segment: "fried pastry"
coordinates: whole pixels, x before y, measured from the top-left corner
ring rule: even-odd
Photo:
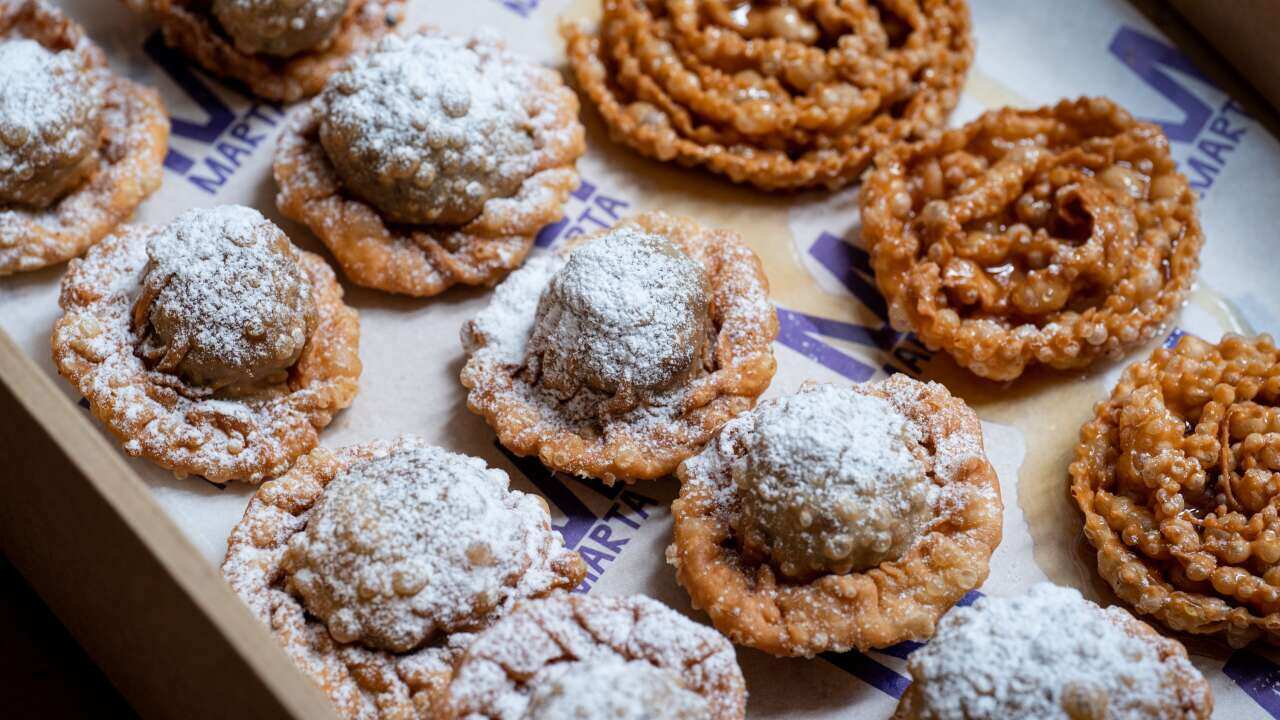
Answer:
[[[1280,642],[1280,473],[1280,409],[1280,354],[1269,335],[1250,339],[1228,334],[1216,345],[1186,334],[1173,349],[1158,349],[1149,360],[1129,366],[1108,399],[1095,407],[1096,417],[1082,427],[1074,461],[1070,467],[1071,491],[1084,516],[1084,534],[1097,551],[1098,572],[1137,613],[1150,616],[1177,632],[1220,635],[1235,647],[1260,639]]]
[[[483,33],[463,40],[426,30],[407,38],[388,37],[366,57],[356,58],[329,82],[321,96],[293,113],[277,147],[274,172],[280,190],[276,200],[283,214],[305,224],[326,244],[353,283],[418,297],[435,295],[456,284],[492,285],[522,263],[542,227],[563,217],[564,205],[579,180],[573,165],[585,150],[585,132],[579,121],[577,97],[564,85],[558,73],[506,50],[500,41]]]
[[[111,73],[102,51],[88,39],[81,28],[42,0],[0,0],[0,276],[43,268],[78,256],[131,216],[138,205],[159,186],[170,124],[158,94]]]
[[[587,720],[740,720],[745,717],[746,687],[731,644],[716,632],[645,596],[605,597],[559,593],[546,598],[522,602],[510,614],[479,635],[459,660],[443,706],[443,718],[478,720],[559,720],[566,717]]]
[[[894,720],[1004,720],[1008,718],[1035,718],[1039,720],[1106,720],[1113,717],[1134,720],[1204,720],[1211,716],[1213,701],[1209,683],[1189,660],[1185,648],[1175,640],[1165,638],[1121,608],[1101,608],[1072,589],[1041,582],[1020,598],[981,598],[971,607],[957,608],[944,617],[933,640],[909,656],[908,669],[913,681],[893,715]]]
[[[195,474],[217,483],[232,480],[255,482],[286,471],[296,458],[316,446],[319,431],[355,397],[361,366],[358,354],[359,327],[356,312],[345,305],[333,272],[319,256],[296,249],[282,231],[256,211],[239,205],[188,211],[166,226],[127,225],[72,264],[63,280],[59,302],[64,314],[55,325],[51,344],[57,369],[86,397],[91,410],[123,444],[128,454],[147,458],[179,475]]]
[[[613,137],[640,153],[659,160],[702,167],[766,190],[791,190],[815,187],[837,188],[855,181],[877,151],[895,142],[914,139],[941,125],[956,103],[973,55],[968,7],[963,0],[926,0],[920,3],[867,4],[814,0],[781,3],[750,0],[603,0],[603,17],[597,28],[583,22],[564,24],[568,58],[582,89],[599,110]]]
[[[702,453],[680,464],[681,495],[673,504],[674,540],[666,555],[695,606],[707,612],[715,626],[735,642],[781,656],[809,656],[828,651],[864,650],[932,636],[938,617],[987,578],[989,558],[1001,539],[1002,502],[996,474],[984,454],[980,424],[975,414],[941,385],[895,375],[883,381],[852,386],[807,383],[797,394],[769,400],[727,423]]]
[[[1102,357],[1117,358],[1127,349],[1155,337],[1188,296],[1203,242],[1194,193],[1170,156],[1167,138],[1156,124],[1140,122],[1106,98],[1083,98],[1036,110],[1004,109],[988,112],[966,126],[882,152],[861,190],[863,238],[895,328],[914,331],[927,345],[947,351],[961,365],[980,376],[1001,381],[1017,378],[1031,362],[1067,369],[1087,365]]]
[[[454,662],[473,637],[522,600],[577,586],[585,576],[585,565],[551,527],[547,504],[538,496],[508,489],[508,476],[480,460],[434,447],[407,435],[390,442],[378,441],[335,450],[318,448],[299,460],[290,473],[262,485],[230,537],[222,572],[232,587],[271,631],[297,665],[324,689],[342,718],[439,718],[439,697]]]
[[[318,93],[331,75],[338,71],[349,56],[366,51],[403,21],[404,0],[121,0],[131,9],[157,18],[166,43],[184,53],[211,74],[241,83],[254,95],[275,102],[292,102]]]
[[[520,455],[536,455],[548,468],[613,483],[657,478],[671,473],[682,460],[694,454],[725,421],[751,406],[767,386],[776,368],[770,344],[779,330],[759,259],[734,233],[702,228],[692,221],[656,212],[642,214],[592,235],[576,238],[558,251],[538,256],[499,285],[489,306],[462,328],[462,342],[468,358],[460,380],[469,389],[468,408],[484,417],[505,447]]]

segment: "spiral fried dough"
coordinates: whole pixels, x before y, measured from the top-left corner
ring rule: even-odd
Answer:
[[[1227,334],[1217,346],[1188,334],[1173,349],[1158,349],[1149,360],[1129,366],[1109,399],[1097,406],[1096,417],[1082,428],[1071,470],[1072,492],[1085,517],[1085,535],[1097,550],[1098,571],[1128,604],[1179,632],[1223,635],[1234,647],[1259,639],[1280,640],[1280,445],[1280,353],[1268,335],[1252,339]]]
[[[1194,194],[1170,157],[1167,139],[1156,125],[1140,122],[1106,98],[1083,98],[1036,110],[1003,109],[986,113],[970,124],[917,143],[898,146],[881,154],[861,190],[863,237],[895,328],[914,330],[929,346],[942,348],[975,374],[1000,381],[1017,378],[1033,361],[1061,369],[1084,366],[1101,357],[1118,357],[1125,349],[1155,336],[1189,293],[1203,241]]]
[[[927,0],[921,4],[898,2],[879,9],[862,2],[837,3],[832,0],[803,0],[785,3],[727,3],[715,0],[606,0],[598,32],[581,23],[564,26],[570,61],[585,92],[597,106],[614,136],[644,155],[706,168],[767,190],[842,186],[855,180],[877,150],[901,140],[912,139],[941,124],[958,99],[959,90],[972,59],[968,9],[963,0]]]

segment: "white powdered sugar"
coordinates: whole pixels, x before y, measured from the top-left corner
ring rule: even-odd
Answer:
[[[347,188],[378,208],[389,219],[412,224],[462,224],[479,215],[487,199],[512,196],[536,168],[535,108],[538,92],[530,84],[528,62],[504,51],[489,37],[466,39],[421,34],[405,38],[388,36],[367,56],[353,59],[349,68],[331,78],[321,98],[320,140]]]
[[[899,557],[928,526],[934,499],[919,430],[884,399],[836,385],[810,385],[794,395],[770,400],[727,424],[712,450],[726,458],[730,483],[723,488],[725,506],[738,508],[730,522],[746,548],[771,557],[783,574],[798,578],[820,573],[858,571]]]
[[[48,205],[82,174],[81,164],[98,147],[101,129],[102,83],[96,71],[85,71],[81,66],[82,58],[74,51],[52,52],[32,39],[0,39],[0,201],[40,206]]]
[[[552,277],[567,261],[562,253],[548,253],[532,257],[521,267],[512,273],[494,289],[489,304],[470,321],[471,331],[462,333],[461,341],[467,355],[481,355],[487,361],[497,365],[518,366],[524,363],[528,343],[537,321],[537,309],[543,292]],[[486,341],[482,348],[476,345],[475,340],[482,336]]]
[[[704,698],[684,687],[676,671],[655,666],[645,661],[609,658],[598,662],[573,662],[554,665],[535,676],[530,683],[533,688],[528,707],[523,716],[524,720],[708,720],[712,717],[708,704]]]
[[[324,621],[335,640],[398,652],[411,651],[438,635],[474,627],[498,606],[532,588],[550,585],[544,565],[554,541],[545,505],[537,496],[508,490],[508,476],[479,459],[412,442],[383,456],[354,464],[330,481],[303,531],[293,536],[283,562],[291,588],[302,596],[309,611]]]
[[[1103,609],[1083,598],[1077,590],[1041,583],[1019,598],[983,598],[969,608],[956,608],[943,618],[934,638],[910,657],[909,666],[914,682],[914,717],[935,720],[1003,720],[1009,718],[1048,720],[1095,717],[1157,720],[1183,716],[1168,709],[1178,706],[1179,685],[1200,675],[1184,656],[1162,655],[1158,636],[1144,637],[1124,629],[1134,619],[1120,608]]]
[[[140,353],[164,370],[177,372],[198,385],[221,385],[256,382],[286,369],[298,359],[316,319],[310,279],[298,263],[297,253],[283,232],[253,208],[231,205],[187,211],[149,239],[147,249],[149,261],[143,280],[144,289],[134,313],[135,329],[142,338]]]
[[[336,31],[351,0],[213,0],[211,9],[221,26],[232,38],[241,51],[252,54],[261,53],[285,57],[319,46]]]

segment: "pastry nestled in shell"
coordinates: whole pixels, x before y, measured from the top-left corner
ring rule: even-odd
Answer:
[[[535,455],[549,468],[609,482],[660,478],[699,450],[721,424],[754,404],[776,369],[770,344],[777,333],[777,321],[759,259],[734,233],[702,229],[694,221],[648,212],[594,234],[577,238],[553,253],[535,258],[498,287],[491,305],[463,327],[462,340],[469,359],[461,374],[470,410],[484,416],[505,446],[520,455]]]
[[[895,328],[915,331],[927,345],[947,351],[960,365],[985,378],[1010,381],[1035,362],[1061,369],[1085,366],[1102,357],[1117,358],[1126,350],[1155,337],[1185,301],[1197,268],[1203,237],[1197,217],[1195,194],[1171,157],[1167,138],[1156,124],[1140,122],[1106,98],[1082,98],[1035,110],[1003,109],[987,112],[970,124],[882,152],[861,190],[863,238]]]
[[[989,559],[1001,537],[1002,502],[996,476],[983,450],[980,422],[971,410],[940,385],[895,375],[883,381],[853,386],[806,384],[797,394],[768,400],[728,422],[702,453],[680,464],[681,492],[673,504],[674,540],[666,555],[696,607],[706,610],[715,626],[736,642],[777,655],[811,656],[822,652],[885,647],[906,640],[924,640],[933,634],[938,617],[987,578]]]
[[[57,369],[88,399],[92,411],[123,443],[128,453],[148,458],[180,475],[195,474],[214,482],[241,480],[255,482],[281,473],[317,443],[319,430],[354,399],[361,367],[357,351],[359,331],[356,313],[345,305],[334,274],[320,257],[295,248],[281,230],[254,209],[238,205],[188,211],[164,227],[128,225],[69,267],[59,300],[64,313],[55,326],[52,343]]]
[[[82,29],[41,0],[12,0],[0,4],[0,275],[38,269],[77,256],[131,215],[139,203],[159,186],[168,134],[168,120],[157,94],[112,74],[101,51],[84,34]]]
[[[560,594],[521,603],[510,614],[479,635],[460,658],[442,706],[444,719],[491,718],[498,720],[559,720],[568,718],[596,720],[740,720],[745,717],[746,688],[731,643],[712,629],[696,623],[646,596],[608,597]]]
[[[329,248],[353,282],[386,291],[417,296],[435,295],[455,284],[494,284],[524,260],[540,228],[561,218],[566,200],[579,181],[573,165],[585,150],[584,130],[577,117],[578,101],[556,73],[510,51],[488,34],[461,39],[426,30],[410,36],[386,38],[365,56],[353,58],[313,102],[294,111],[277,148],[274,170],[280,190],[277,201],[284,214],[309,226]]]
[[[648,157],[706,169],[765,190],[834,189],[855,182],[877,151],[898,142],[917,139],[940,127],[957,101],[974,54],[968,8],[964,0],[925,0],[909,3],[824,2],[778,2],[774,0],[603,0],[599,25],[578,21],[563,25],[569,62],[585,95],[596,105],[613,138]]]
[[[1192,335],[1184,335],[1175,347],[1158,349],[1149,360],[1133,364],[1124,372],[1109,398],[1095,406],[1095,417],[1083,426],[1070,472],[1071,492],[1084,515],[1084,534],[1097,551],[1098,572],[1138,614],[1148,615],[1176,632],[1221,635],[1234,647],[1257,640],[1280,641],[1280,471],[1280,351],[1268,335],[1250,338],[1227,334],[1215,345]]]
[[[349,56],[364,52],[403,20],[404,0],[121,0],[130,8],[157,18],[166,43],[185,54],[210,73],[243,84],[255,95],[276,102],[291,102],[316,94]]]
[[[374,442],[335,450],[317,449],[302,458],[289,473],[262,486],[231,535],[222,572],[234,589],[274,634],[291,658],[324,689],[342,718],[440,718],[441,695],[455,661],[475,635],[508,613],[517,602],[576,587],[585,576],[585,565],[552,528],[547,504],[538,496],[508,489],[508,476],[480,460],[432,446],[407,435],[390,442]]]
[[[1009,598],[984,597],[969,607],[955,608],[939,624],[937,635],[926,645],[912,653],[907,664],[913,682],[901,699],[893,720],[1003,720],[1007,718],[1034,718],[1046,720],[1106,720],[1113,717],[1137,720],[1205,720],[1211,716],[1213,700],[1209,683],[1188,658],[1185,648],[1175,640],[1165,638],[1121,608],[1103,608],[1083,598],[1078,591],[1043,583],[1033,586],[1026,595]]]

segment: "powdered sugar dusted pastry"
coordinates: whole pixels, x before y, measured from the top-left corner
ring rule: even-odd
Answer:
[[[388,37],[366,56],[356,58],[328,83],[321,96],[292,115],[277,147],[274,170],[280,189],[277,201],[283,213],[309,226],[331,250],[348,276],[357,284],[416,297],[435,295],[455,284],[493,284],[524,260],[540,228],[563,217],[563,205],[579,181],[573,165],[586,148],[576,97],[555,73],[507,50],[498,40],[484,33],[464,40],[426,30],[406,38]]]
[[[301,459],[289,473],[262,486],[231,535],[222,571],[231,585],[275,635],[295,662],[324,689],[344,718],[438,718],[438,694],[449,677],[451,664],[475,633],[491,624],[517,601],[575,587],[586,574],[581,560],[551,528],[547,505],[539,496],[509,490],[507,475],[477,459],[431,446],[407,435],[390,442],[374,442],[332,451],[320,447]]]
[[[1188,659],[1186,651],[1178,641],[1166,639],[1119,607],[1102,608],[1084,599],[1077,590],[1041,583],[1019,598],[981,598],[971,607],[955,609],[942,620],[934,640],[912,654],[907,665],[913,680],[894,716],[895,720],[1003,720],[1007,718],[1034,718],[1046,720],[1104,720],[1111,717],[1138,720],[1185,720],[1210,718],[1213,702],[1209,684]]]
[[[188,211],[166,226],[127,225],[72,264],[63,280],[60,301],[64,313],[55,326],[51,345],[58,370],[88,399],[92,411],[122,441],[128,454],[145,457],[181,475],[196,474],[215,482],[239,480],[254,482],[286,471],[296,458],[315,446],[319,431],[354,398],[361,367],[357,350],[359,334],[357,314],[342,302],[342,291],[328,265],[318,256],[296,249],[282,231],[256,211],[239,205]]]
[[[645,596],[615,597],[560,595],[521,603],[513,612],[477,637],[458,663],[444,703],[444,717],[474,720],[729,720],[745,717],[745,684],[731,645],[718,633]]]
[[[81,28],[41,0],[0,0],[0,275],[38,269],[77,256],[131,215],[139,203],[159,186],[169,126],[159,95],[112,74],[100,49],[90,42]]]
[[[253,94],[268,100],[290,102],[316,94],[351,55],[365,51],[402,21],[404,0],[121,0],[133,10],[152,14],[159,22],[166,43],[182,51],[209,72],[244,84]]]
[[[697,452],[715,430],[732,416],[751,407],[772,378],[775,366],[770,344],[777,333],[777,317],[767,298],[768,287],[757,256],[731,232],[702,229],[694,221],[648,212],[590,236],[581,237],[555,253],[535,258],[498,287],[491,305],[463,327],[462,340],[469,359],[460,377],[469,392],[468,408],[484,416],[505,446],[520,455],[535,455],[551,469],[597,478],[607,483],[655,478],[671,473],[682,460]]]
[[[730,421],[704,451],[680,465],[681,493],[673,505],[674,541],[666,555],[696,607],[704,609],[718,628],[736,642],[777,655],[812,655],[827,651],[861,650],[930,637],[940,616],[987,577],[989,557],[1000,540],[1002,505],[997,478],[983,451],[980,422],[971,410],[940,385],[895,375],[883,381],[851,387],[807,383],[797,394],[770,400]]]

